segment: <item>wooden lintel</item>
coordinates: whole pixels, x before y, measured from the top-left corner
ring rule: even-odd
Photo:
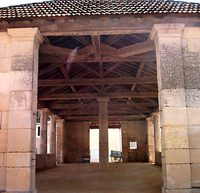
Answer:
[[[92,85],[111,84],[131,84],[138,83],[136,84],[151,83],[157,83],[157,78],[155,77],[122,77],[118,78],[108,78],[84,79],[68,79],[70,80],[62,79],[39,79],[38,81],[38,85],[39,87],[44,86],[59,86],[78,85]]]
[[[76,99],[94,99],[100,97],[118,98],[130,98],[128,97],[135,98],[153,98],[151,97],[156,98],[158,97],[158,93],[156,92],[141,92],[135,93],[137,92],[133,92],[129,91],[131,92],[124,92],[106,93],[81,93],[63,94],[43,94],[39,95],[39,100],[59,100]]]
[[[91,29],[87,30],[83,28],[83,29],[71,31],[61,30],[56,30],[50,31],[52,30],[45,31],[45,29],[41,31],[43,36],[72,36],[89,35],[107,35],[124,34],[134,34],[145,33],[149,33],[151,32],[151,28],[142,28],[129,27],[121,29],[114,28],[116,29],[101,29],[103,28],[95,29]]]

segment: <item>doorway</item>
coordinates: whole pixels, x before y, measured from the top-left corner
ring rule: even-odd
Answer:
[[[113,129],[108,129],[108,139],[109,153],[108,151],[109,158],[109,162],[111,162],[111,157],[110,159],[111,151],[112,150],[118,151],[122,152],[122,138],[121,129],[117,128],[111,128]],[[94,162],[98,163],[99,161],[99,129],[90,129],[90,162]]]

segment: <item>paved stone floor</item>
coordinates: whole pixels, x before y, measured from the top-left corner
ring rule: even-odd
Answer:
[[[102,172],[98,170],[98,164],[94,163],[86,164],[68,164],[60,165],[55,168],[43,171],[37,172],[36,177],[36,187],[39,193],[103,193],[161,193],[162,180],[161,167],[146,163],[114,163],[110,164],[110,170],[106,172]]]

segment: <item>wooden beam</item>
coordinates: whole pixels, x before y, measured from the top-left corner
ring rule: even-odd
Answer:
[[[106,54],[106,55],[117,56],[117,49],[111,46],[101,43],[101,47],[100,52]]]
[[[62,115],[80,115],[78,116],[83,115],[98,115],[99,113],[98,108],[97,110],[93,110],[83,111],[82,110],[76,111],[67,111],[65,110],[61,111],[58,113],[57,114],[61,116]],[[131,114],[131,115],[141,113],[141,112],[144,113],[151,113],[151,110],[108,110],[108,115],[116,115]]]
[[[103,66],[103,62],[99,62],[99,76],[102,80],[104,76],[103,71],[104,71],[103,68],[104,70]],[[101,86],[101,90],[103,91],[105,86],[106,85],[102,83]]]
[[[87,40],[89,39],[83,36],[72,36],[73,38],[81,43],[86,46],[90,45],[91,44],[89,40]]]
[[[118,55],[112,56],[109,55],[105,52],[100,52],[103,54],[99,60],[95,60],[93,55],[84,58],[82,57],[78,58],[74,58],[74,61],[72,61],[76,63],[81,62],[93,63],[96,62],[119,62],[119,57],[116,56]],[[140,55],[136,56],[132,56],[128,58],[120,58],[120,61],[123,62],[132,62],[134,61],[139,62],[143,62],[156,61],[156,59],[155,55],[149,54],[148,53],[142,56]],[[41,63],[53,63],[54,65],[57,64],[63,64],[63,59],[60,57],[52,56],[45,54],[40,54],[39,61]]]
[[[38,82],[38,86],[58,86],[83,85],[94,85],[109,84],[113,84],[111,85],[118,84],[132,84],[137,83],[141,84],[146,83],[157,83],[157,78],[155,77],[137,77],[139,78],[133,77],[122,77],[118,78],[108,78],[84,79],[68,79],[70,80],[62,79],[39,79]]]
[[[94,51],[94,53],[97,53],[100,49],[100,36],[98,35],[92,35],[91,38],[92,38],[92,42]]]
[[[58,56],[64,56],[66,58],[68,57],[73,50],[74,49],[71,49],[55,46],[43,44],[40,47],[40,53],[42,54]],[[85,47],[81,49],[78,49],[76,55],[74,56],[74,60],[83,59],[84,59],[88,56],[94,53],[93,48],[93,46],[91,45],[86,47]]]
[[[77,60],[83,60],[94,53],[93,48],[93,46],[91,45],[86,47],[85,47],[81,49],[78,49],[77,53],[74,58],[73,61],[74,62]]]
[[[124,116],[108,116],[108,120],[112,120],[114,121],[118,120],[122,121],[124,120],[128,120],[143,119],[147,117],[147,115],[128,115]],[[62,117],[66,120],[72,120],[81,121],[86,120],[93,121],[97,121],[99,120],[99,116],[64,116]]]
[[[78,108],[98,108],[99,106],[99,104],[97,103],[81,104],[68,104],[62,103],[64,104],[53,104],[49,106],[53,109],[66,109],[71,108],[69,109]],[[153,104],[153,102],[149,103],[135,103],[129,102],[131,103],[108,103],[108,108],[118,108],[123,107],[127,108],[134,107],[153,107],[158,105],[158,104],[154,102]]]
[[[38,75],[39,76],[40,76],[53,70],[56,68],[59,68],[57,67],[63,66],[64,61],[62,58],[62,64],[58,63],[60,64],[51,64],[47,67],[42,69],[43,70],[39,70]]]
[[[107,38],[103,43],[108,45],[112,45],[113,44],[124,36],[124,34],[119,34],[121,35],[112,35]]]
[[[146,98],[150,97],[150,98],[154,97],[156,98],[158,97],[158,93],[156,92],[137,92],[139,93],[133,92],[116,92],[114,93],[81,93],[63,94],[43,94],[39,95],[39,100],[60,100],[77,99],[94,99],[100,97],[118,98],[130,98],[128,97],[135,98]]]
[[[116,63],[108,69],[106,70],[108,71],[104,72],[104,76],[108,75],[108,74],[114,70],[114,69],[123,64],[122,62],[117,62],[119,63]]]
[[[144,63],[141,63],[138,70],[136,77],[139,78],[141,74],[144,67]],[[132,86],[131,91],[134,91],[135,87],[136,87],[137,83],[134,83]]]
[[[44,38],[45,45],[46,44],[51,45],[51,44],[47,36],[42,37]]]
[[[94,85],[90,85],[90,87],[91,87],[96,90],[96,91],[101,92],[101,91],[98,87]]]
[[[54,30],[50,29],[44,29],[46,28],[41,26],[40,28],[43,36],[69,36],[92,35],[108,35],[123,34],[146,33],[150,33],[152,28],[152,26],[150,27],[144,27],[144,26],[140,28],[138,27],[123,27],[123,29],[117,29],[119,28],[111,29],[109,27],[106,29],[101,28],[97,29],[98,28],[92,29],[87,29],[83,27],[82,29],[78,29],[74,30],[70,29],[71,30],[61,30],[60,27],[56,27],[59,28]],[[50,25],[49,27],[51,28]],[[83,23],[85,23],[84,21]],[[53,25],[52,27],[54,27]]]
[[[70,78],[67,72],[65,67],[62,65],[61,64],[60,68],[63,74],[67,80],[70,80]],[[76,92],[76,90],[74,86],[73,85],[69,85],[74,93]]]
[[[55,55],[59,56],[62,55],[68,56],[73,50],[74,49],[71,49],[60,47],[47,44],[41,44],[40,47],[40,53],[44,54]]]
[[[148,52],[153,51],[155,50],[155,46],[153,41],[148,41],[140,43],[139,43],[132,45],[128,46],[118,49],[117,54],[120,57],[126,57],[140,54]]]
[[[99,74],[94,70],[86,64],[82,63],[78,63],[78,65],[79,65],[87,70],[91,73],[97,76],[98,78],[99,76]]]
[[[52,87],[46,91],[44,92],[41,93],[44,94],[45,94],[54,92],[62,88],[63,88],[63,86],[61,87]]]
[[[105,92],[114,86],[115,85],[107,85],[109,86],[105,87],[103,91]]]

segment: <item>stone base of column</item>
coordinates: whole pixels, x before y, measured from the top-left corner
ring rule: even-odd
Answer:
[[[163,186],[162,189],[162,193],[196,193],[200,192],[200,189],[165,189]]]

